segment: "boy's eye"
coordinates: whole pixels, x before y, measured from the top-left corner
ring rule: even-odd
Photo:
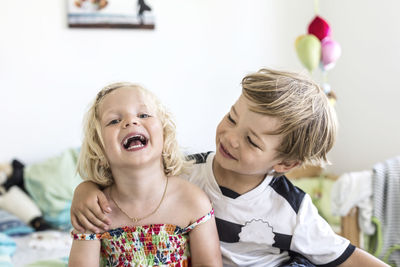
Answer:
[[[236,124],[236,123],[232,118],[230,114],[229,113],[227,117],[228,119],[231,123]]]
[[[257,148],[259,148],[251,139],[248,135],[247,138],[247,139],[249,143],[253,146]]]
[[[145,118],[152,117],[148,114],[144,113],[143,114],[139,114],[139,116],[137,117],[141,118]]]
[[[113,119],[115,120],[111,120],[107,125],[111,125],[116,124],[120,122],[120,119]]]

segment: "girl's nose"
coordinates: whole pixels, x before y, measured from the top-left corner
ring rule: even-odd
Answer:
[[[131,125],[138,125],[138,124],[137,120],[133,119],[129,119],[131,120],[126,121],[124,125],[124,128],[126,128],[130,126]]]

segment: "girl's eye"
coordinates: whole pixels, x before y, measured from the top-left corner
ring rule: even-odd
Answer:
[[[230,114],[229,113],[227,117],[228,119],[231,123],[236,124],[236,123],[232,118]]]
[[[139,114],[139,116],[137,117],[141,118],[145,118],[152,117],[148,114],[144,113],[143,114]]]
[[[248,135],[247,138],[247,139],[249,143],[253,146],[257,148],[259,148],[251,139]]]
[[[111,125],[119,123],[121,121],[118,119],[113,119],[115,120],[111,120],[107,125]]]

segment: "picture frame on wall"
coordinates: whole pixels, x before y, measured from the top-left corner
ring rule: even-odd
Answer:
[[[151,30],[155,28],[155,20],[152,5],[152,0],[67,0],[68,6],[68,26],[71,28],[115,28],[138,29],[147,29]]]

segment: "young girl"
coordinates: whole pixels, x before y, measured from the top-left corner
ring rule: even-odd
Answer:
[[[112,223],[107,232],[97,234],[87,233],[81,234],[74,230],[72,234],[74,239],[70,253],[69,266],[117,266],[200,266],[222,266],[218,238],[213,211],[208,197],[196,186],[178,177],[186,165],[175,139],[175,126],[169,114],[150,92],[139,86],[127,83],[116,83],[108,86],[99,92],[93,104],[86,115],[84,139],[78,165],[78,171],[83,178],[94,182],[101,186],[113,210],[108,215]]]

